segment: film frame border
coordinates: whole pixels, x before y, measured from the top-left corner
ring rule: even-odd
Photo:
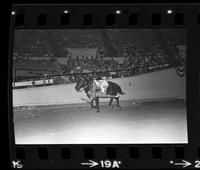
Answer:
[[[9,64],[12,65],[12,58],[14,31],[16,29],[60,29],[79,28],[83,29],[94,28],[152,28],[175,28],[173,29],[185,28],[187,33],[187,94],[187,107],[188,137],[188,144],[127,144],[123,145],[111,144],[106,144],[62,145],[15,145],[14,134],[14,130],[12,108],[12,73],[12,68],[9,68],[9,110],[10,149],[11,153],[11,160],[18,160],[22,161],[23,168],[29,169],[42,168],[76,169],[83,168],[80,163],[89,159],[98,160],[120,160],[124,163],[119,167],[124,169],[151,168],[175,168],[169,164],[169,160],[180,160],[185,159],[193,162],[197,159],[200,159],[200,140],[197,134],[200,127],[198,117],[199,106],[198,105],[199,94],[198,83],[199,70],[198,55],[199,51],[198,44],[200,32],[200,4],[183,5],[177,4],[132,4],[92,5],[93,4],[81,5],[66,4],[62,5],[52,5],[13,5],[11,15],[11,23]],[[68,24],[61,26],[60,24],[64,13],[70,18]],[[45,25],[38,26],[37,15],[42,14],[41,22]],[[19,20],[22,24],[18,26],[15,25],[18,15],[21,15]],[[138,21],[130,24],[130,17]],[[47,14],[46,26],[43,22],[45,18],[44,14]],[[24,16],[24,24],[20,21]],[[93,23],[86,20],[91,20],[91,13]],[[117,11],[122,11],[118,15]],[[169,14],[169,10],[173,12]],[[178,24],[175,23],[178,19]],[[115,21],[113,24],[113,17]]]

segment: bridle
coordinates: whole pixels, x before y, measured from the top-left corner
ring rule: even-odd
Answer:
[[[82,88],[83,89],[78,91],[81,92],[87,88],[87,86],[88,88],[91,83],[91,81],[89,81],[89,82],[86,86]],[[84,80],[83,78],[82,81],[80,85],[81,86],[83,84]]]

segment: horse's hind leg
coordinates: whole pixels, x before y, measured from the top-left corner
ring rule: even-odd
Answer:
[[[109,106],[113,105],[112,104],[113,98],[110,98]]]
[[[95,98],[96,106],[97,111],[95,112],[97,112],[101,111],[99,109],[99,98],[97,98],[99,97]]]
[[[116,99],[117,103],[117,108],[118,106],[121,110],[122,108],[119,103],[119,97],[114,98]]]

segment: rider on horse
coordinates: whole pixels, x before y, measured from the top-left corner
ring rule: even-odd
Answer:
[[[105,94],[106,94],[107,89],[109,85],[106,79],[106,77],[102,77],[102,79],[97,81],[94,77],[94,82],[96,86],[100,88],[102,93]]]
[[[99,80],[96,78],[95,80],[94,76],[90,75],[87,75],[77,80],[77,82],[75,86],[75,90],[79,92],[81,92],[84,90],[89,100],[88,102],[87,100],[82,98],[82,100],[86,101],[86,102],[90,103],[91,107],[95,107],[93,106],[93,102],[94,100],[96,104],[95,109],[96,107],[98,112],[99,110],[99,98],[110,98],[109,107],[112,103],[112,102],[114,98],[117,102],[117,106],[120,107],[119,102],[119,98],[118,93],[123,95],[124,93],[121,88],[117,83],[110,81],[108,81],[104,78]]]

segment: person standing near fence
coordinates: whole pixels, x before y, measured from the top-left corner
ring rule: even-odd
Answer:
[[[43,85],[46,86],[46,81],[48,77],[48,74],[46,72],[44,75],[43,81]]]

